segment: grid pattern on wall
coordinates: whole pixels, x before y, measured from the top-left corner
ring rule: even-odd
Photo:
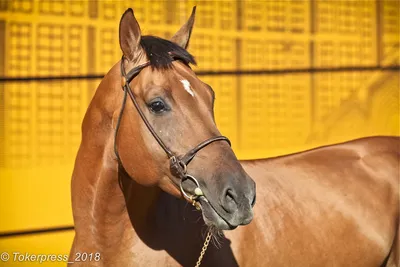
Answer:
[[[393,65],[399,62],[399,2],[395,0],[337,1],[168,1],[88,1],[64,0],[60,1],[0,0],[0,23],[4,29],[0,34],[0,43],[4,43],[0,74],[4,76],[40,76],[106,73],[120,58],[118,39],[118,23],[120,16],[127,7],[133,7],[143,33],[169,38],[186,21],[193,5],[197,5],[196,22],[189,49],[196,57],[199,65],[194,70],[276,70],[360,66]],[[213,87],[217,95],[215,114],[220,130],[232,140],[239,157],[256,157],[278,148],[293,147],[320,142],[334,142],[335,137],[328,139],[326,122],[339,116],[349,124],[355,119],[365,126],[374,123],[372,116],[352,117],[342,113],[344,104],[351,100],[354,109],[359,109],[363,102],[360,92],[372,92],[380,81],[387,78],[387,74],[379,71],[363,72],[306,73],[292,74],[204,76],[200,78]],[[82,118],[98,81],[52,81],[54,82],[0,83],[1,96],[3,150],[0,162],[4,166],[26,166],[61,163],[73,159],[80,141],[80,126]],[[378,123],[379,133],[398,134],[398,123],[389,119],[387,124]],[[370,103],[371,107],[381,107],[373,112],[385,114],[391,118],[399,111],[385,111],[385,106],[374,102],[387,100],[379,98]],[[360,132],[349,128],[343,138],[350,138],[373,133],[370,131]],[[398,102],[398,95],[383,94],[395,98],[389,101]],[[382,90],[393,90],[391,86],[382,86]]]

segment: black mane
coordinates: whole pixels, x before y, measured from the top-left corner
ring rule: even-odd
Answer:
[[[152,36],[142,36],[140,42],[149,60],[150,60],[151,66],[159,69],[171,67],[174,60],[181,60],[184,64],[189,65],[189,63],[196,65],[196,62],[194,58],[187,50],[172,42],[158,37]]]

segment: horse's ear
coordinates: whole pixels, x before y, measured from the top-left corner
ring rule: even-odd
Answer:
[[[192,30],[195,18],[196,6],[194,6],[190,17],[188,20],[181,28],[171,39],[171,41],[186,49],[188,46]]]
[[[125,57],[129,60],[133,60],[138,57],[142,49],[140,45],[141,35],[141,31],[138,23],[131,8],[128,8],[124,13],[120,21],[119,30],[119,40],[121,49]]]

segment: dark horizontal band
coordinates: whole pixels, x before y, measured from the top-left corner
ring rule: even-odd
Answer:
[[[389,66],[355,66],[343,67],[321,68],[307,68],[285,69],[273,69],[269,70],[265,69],[259,70],[225,70],[215,71],[211,70],[197,71],[195,75],[202,76],[221,76],[234,75],[238,76],[245,75],[280,75],[298,73],[320,73],[343,72],[375,71],[400,71],[400,65],[391,65]],[[35,76],[13,77],[0,77],[0,83],[13,82],[32,82],[36,81],[40,82],[43,81],[66,80],[87,80],[100,79],[104,77],[104,74],[88,74],[86,75],[78,75],[56,76]]]
[[[52,233],[59,232],[75,230],[73,226],[62,226],[60,227],[46,228],[34,229],[28,230],[4,232],[0,232],[0,238],[11,237],[26,235],[40,234],[47,233]]]

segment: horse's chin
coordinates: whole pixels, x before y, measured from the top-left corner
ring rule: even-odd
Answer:
[[[237,226],[233,226],[228,223],[224,218],[220,216],[209,202],[208,200],[203,197],[200,197],[199,200],[201,206],[203,218],[205,223],[208,227],[214,228],[220,230],[232,230],[236,228],[237,228]]]

